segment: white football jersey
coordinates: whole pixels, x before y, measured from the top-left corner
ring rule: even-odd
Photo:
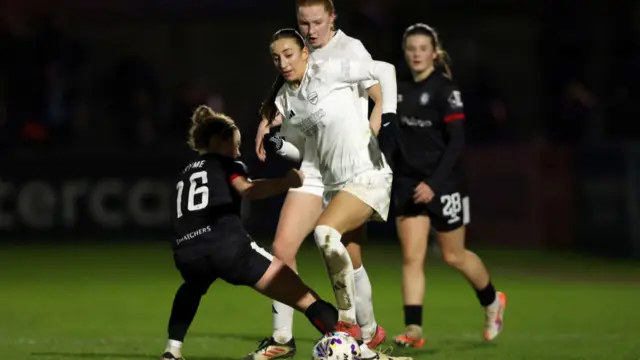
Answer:
[[[369,61],[373,60],[370,54],[366,49],[360,40],[350,37],[339,29],[328,44],[322,48],[316,49],[311,48],[310,62],[323,62],[332,59],[344,59],[360,61]],[[361,103],[362,113],[363,119],[368,122],[368,115],[369,99],[367,89],[376,84],[377,80],[366,80],[350,86],[353,90],[354,100]]]
[[[383,84],[383,112],[396,112],[397,92],[395,78],[395,68],[387,63],[375,61],[355,61],[343,59],[332,59],[324,62],[309,63],[304,78],[298,88],[286,84],[279,90],[275,103],[284,119],[288,133],[294,131],[305,138],[304,158],[308,158],[314,150],[317,156],[318,166],[326,190],[339,187],[361,173],[375,169],[391,173],[379,149],[377,141],[367,121],[363,121],[361,104],[354,100],[352,85],[365,81],[378,80]]]
[[[311,52],[309,62],[322,62],[331,59],[345,59],[367,61],[371,61],[372,57],[361,42],[354,38],[350,37],[340,30],[338,30],[328,44],[321,48],[317,49],[309,48]],[[316,154],[317,152],[312,143],[306,144],[295,131],[288,127],[285,116],[285,121],[282,127],[281,131],[285,138],[296,146],[300,150],[303,157],[301,168],[305,175],[305,183],[314,183],[321,178],[318,159]],[[356,104],[360,104],[358,108],[360,112],[358,119],[368,123],[368,110],[369,98],[366,90],[378,82],[375,80],[365,80],[359,83],[350,85],[353,100]]]

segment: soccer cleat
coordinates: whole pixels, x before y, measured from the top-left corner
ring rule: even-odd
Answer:
[[[375,349],[379,347],[380,345],[386,341],[386,331],[382,327],[378,325],[376,329],[376,331],[373,338],[368,342],[365,344],[371,349]]]
[[[186,360],[182,357],[177,357],[173,354],[171,352],[167,351],[162,355],[161,360]]]
[[[335,328],[336,333],[337,332],[343,332],[349,334],[350,336],[354,338],[358,341],[362,341],[362,339],[361,330],[359,326],[360,325],[347,323],[343,321],[338,321],[338,323]]]
[[[396,345],[407,348],[419,348],[423,347],[426,341],[422,334],[421,326],[413,325],[409,325],[402,334],[395,337],[394,342]]]
[[[269,338],[266,338],[260,342],[257,350],[244,357],[243,360],[266,360],[281,359],[292,358],[296,352],[296,346],[293,338],[285,344],[281,344],[275,341],[273,337]]]
[[[405,356],[400,357],[396,357],[390,356],[385,352],[379,351],[374,351],[375,355],[375,356],[366,358],[362,356],[361,360],[413,360],[413,358],[409,357],[403,357]],[[389,351],[392,350],[390,347]]]
[[[485,317],[484,340],[490,341],[496,338],[500,333],[503,327],[503,323],[504,311],[506,307],[507,298],[505,294],[501,292],[497,292],[496,295],[498,299],[498,304],[494,306],[489,306],[485,308]]]

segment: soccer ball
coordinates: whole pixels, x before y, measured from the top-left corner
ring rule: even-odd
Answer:
[[[312,360],[360,360],[361,356],[360,348],[356,340],[345,332],[333,332],[325,335],[317,342],[313,349],[312,356]]]

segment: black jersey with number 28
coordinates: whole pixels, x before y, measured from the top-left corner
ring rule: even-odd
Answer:
[[[395,176],[419,179],[425,182],[437,193],[444,183],[463,175],[459,160],[464,146],[464,129],[462,124],[464,119],[463,104],[459,88],[440,70],[436,70],[421,82],[407,81],[398,83],[398,104],[399,128],[398,135],[400,151],[394,171]]]
[[[230,183],[238,176],[248,176],[246,166],[240,161],[214,154],[204,154],[196,157],[181,171],[175,185],[175,201],[173,219],[173,224],[175,239],[173,243],[174,249],[184,245],[200,243],[209,239],[226,237],[231,232],[244,233],[241,217],[241,197]]]

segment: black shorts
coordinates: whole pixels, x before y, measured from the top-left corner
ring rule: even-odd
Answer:
[[[400,217],[404,216],[407,217],[425,215],[429,217],[433,227],[436,231],[443,232],[451,231],[466,225],[470,222],[469,201],[468,193],[465,185],[457,181],[452,181],[445,184],[441,192],[436,194],[431,202],[427,204],[416,204],[413,200],[414,189],[419,184],[420,180],[406,177],[394,177],[393,191],[392,195],[396,216]]]
[[[185,282],[201,289],[201,293],[205,294],[212,283],[219,278],[233,285],[239,285],[254,286],[265,273],[271,264],[273,257],[267,251],[260,247],[245,234],[236,237],[218,240],[211,239],[191,248],[183,249],[174,252],[174,261]]]

